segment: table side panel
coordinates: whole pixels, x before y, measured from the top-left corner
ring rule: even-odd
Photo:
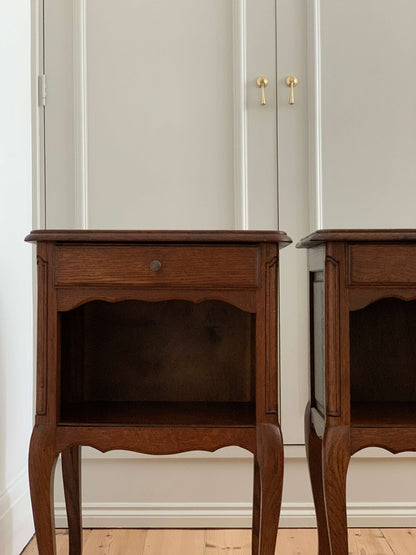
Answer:
[[[308,248],[309,291],[310,319],[310,377],[309,386],[312,405],[321,415],[325,415],[325,308],[325,267],[326,245],[321,245],[314,248]]]
[[[278,411],[279,397],[278,369],[278,316],[277,312],[278,308],[277,288],[278,280],[278,252],[275,245],[267,245],[266,250],[265,273],[265,357],[266,364],[265,373],[265,400],[266,404],[265,409],[266,414],[277,415]]]
[[[48,364],[48,317],[48,275],[47,246],[43,243],[37,251],[37,269],[38,291],[38,297],[37,304],[38,308],[37,315],[37,333],[38,337],[37,344],[37,361],[36,384],[36,416],[46,415],[47,409],[47,386]]]

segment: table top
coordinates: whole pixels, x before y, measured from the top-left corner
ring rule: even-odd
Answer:
[[[171,230],[67,230],[33,230],[26,236],[25,241],[32,242],[47,241],[51,242],[102,243],[218,243],[278,243],[281,249],[292,242],[291,238],[283,231],[263,231],[241,230],[220,231],[214,230],[187,230],[181,231]]]
[[[296,246],[298,248],[306,248],[315,247],[323,243],[330,242],[416,242],[416,229],[323,229],[315,232],[307,236],[299,241]]]

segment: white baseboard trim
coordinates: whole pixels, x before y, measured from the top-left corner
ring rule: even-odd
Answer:
[[[172,528],[249,527],[251,518],[251,506],[246,503],[118,503],[84,503],[83,508],[83,526],[87,528],[91,527],[104,528],[120,527],[131,528]],[[55,504],[56,527],[67,527],[64,503]]]
[[[236,528],[251,528],[251,505],[247,503],[167,503],[163,504],[149,503],[84,503],[83,508],[83,526],[87,528]],[[348,505],[348,523],[350,527],[414,527],[416,523],[416,503],[356,503]],[[304,527],[308,528],[316,526],[315,513],[312,503],[283,503],[279,527],[288,528]],[[56,506],[56,527],[67,527],[64,504],[59,502]]]
[[[26,469],[23,469],[0,496],[0,550],[3,555],[18,555],[29,541],[34,532],[33,522],[30,502],[29,487]]]

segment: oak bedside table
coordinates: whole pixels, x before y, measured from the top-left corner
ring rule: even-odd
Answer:
[[[30,445],[29,470],[33,512],[40,555],[55,555],[52,472],[58,455],[62,454],[64,487],[69,527],[70,555],[81,554],[80,446],[92,446],[104,452],[114,449],[123,449],[158,455],[194,450],[214,451],[224,446],[239,445],[254,454],[253,555],[274,555],[281,500],[283,468],[283,447],[278,415],[278,270],[279,248],[292,242],[284,232],[226,231],[34,231],[25,240],[37,243],[38,281],[38,340],[36,421]]]
[[[306,447],[318,525],[319,555],[348,555],[346,503],[346,478],[350,457],[359,450],[372,446],[382,447],[394,453],[416,450],[416,230],[322,230],[312,234],[301,241],[297,246],[308,249],[308,261],[310,281],[311,353],[310,399],[305,416]]]

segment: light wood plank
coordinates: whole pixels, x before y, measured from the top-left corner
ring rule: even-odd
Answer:
[[[318,542],[316,529],[279,529],[277,539],[276,550],[276,554],[283,555],[311,555],[318,552]]]
[[[92,553],[103,555],[108,555],[112,546],[113,537],[110,530],[101,529],[99,530],[92,530],[90,535],[87,541],[84,545],[83,550],[85,554]]]
[[[207,555],[233,555],[251,555],[251,530],[241,529],[236,530],[232,529],[216,530],[212,529],[205,532],[205,549],[204,553]]]
[[[68,534],[66,529],[57,529],[56,532],[56,541],[57,555],[67,555],[69,547],[68,546]],[[22,555],[40,555],[37,547],[36,538],[34,537],[22,553]],[[83,535],[84,545],[91,532],[92,531],[88,529],[83,529]]]
[[[348,533],[349,545],[349,552],[353,555],[395,555],[389,544],[380,529],[349,529]],[[416,552],[416,544],[415,542],[412,554]],[[397,554],[404,555],[401,551]]]
[[[416,528],[408,529],[386,529],[382,528],[381,531],[395,554],[400,555],[414,555],[416,552]]]
[[[177,529],[164,530],[150,529],[147,534],[143,555],[204,555],[204,530],[186,529],[187,530]]]
[[[36,544],[36,540],[37,539],[33,538],[26,547],[22,553],[22,555],[38,555],[38,552]]]
[[[125,529],[112,529],[108,530],[93,530],[84,545],[83,551],[83,555],[143,555],[144,548],[147,534],[147,530]]]
[[[148,530],[125,529],[93,530],[85,529],[83,533],[84,537],[84,555],[251,555],[251,530],[177,530],[173,529],[163,530],[154,529]],[[349,555],[414,555],[416,551],[416,529],[349,529]],[[315,555],[318,551],[316,529],[279,529],[276,554],[283,555]],[[66,530],[56,530],[57,555],[68,555],[68,538]],[[39,555],[35,539],[32,540],[21,555]]]

